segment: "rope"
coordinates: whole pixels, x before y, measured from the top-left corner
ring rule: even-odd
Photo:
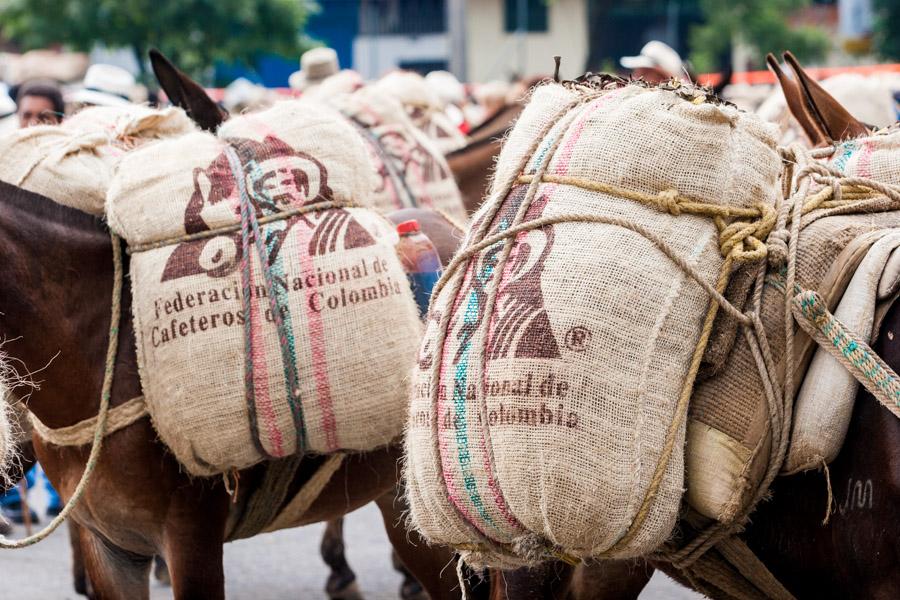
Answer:
[[[109,338],[96,428],[93,438],[90,453],[81,477],[73,493],[59,514],[42,531],[22,539],[11,541],[0,535],[0,548],[11,549],[27,547],[42,541],[55,531],[68,517],[83,496],[98,462],[106,430],[118,343],[119,325],[121,317],[121,296],[123,281],[123,267],[121,241],[115,233],[110,232],[113,254],[114,274]]]
[[[828,310],[825,301],[814,291],[806,291],[792,298],[792,312],[800,327],[857,379],[877,400],[897,417],[900,418],[900,378],[894,370],[881,359],[871,347],[845,326]]]
[[[233,233],[239,233],[243,224],[239,221],[234,223],[195,233],[174,236],[150,243],[129,245],[127,253],[131,255],[180,243],[212,238]],[[311,212],[320,211],[332,208],[353,208],[357,206],[352,203],[335,201],[322,201],[282,211],[275,214],[257,217],[256,222],[261,225],[288,219],[292,217]]]
[[[99,415],[81,421],[73,425],[59,428],[51,428],[42,423],[33,413],[28,413],[34,431],[45,441],[56,446],[81,446],[92,442],[99,419]],[[108,410],[105,434],[107,436],[130,425],[149,414],[144,396],[139,396]]]
[[[225,151],[239,194],[241,217],[242,258],[241,262],[242,296],[243,309],[246,316],[244,323],[245,359],[245,389],[254,443],[262,455],[271,456],[265,449],[259,437],[259,429],[257,423],[254,378],[254,362],[252,356],[254,350],[251,285],[252,285],[250,239],[253,238],[259,256],[273,319],[277,330],[284,372],[287,380],[286,397],[290,406],[297,438],[297,452],[302,452],[306,446],[306,433],[303,412],[300,402],[300,388],[295,359],[292,355],[288,340],[288,332],[279,303],[279,296],[271,267],[264,237],[245,183],[241,162],[235,150],[229,145]]]

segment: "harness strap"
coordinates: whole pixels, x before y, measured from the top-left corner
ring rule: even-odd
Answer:
[[[99,415],[83,420],[73,425],[59,428],[50,428],[40,421],[37,416],[30,412],[28,415],[35,432],[45,441],[56,446],[81,446],[91,443],[101,415]],[[144,396],[138,396],[118,406],[112,407],[108,410],[106,424],[105,435],[109,435],[128,426],[149,414]]]

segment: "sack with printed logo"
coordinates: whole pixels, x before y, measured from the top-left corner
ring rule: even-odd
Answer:
[[[443,154],[424,133],[412,123],[399,101],[381,91],[369,87],[335,98],[333,102],[354,126],[364,141],[377,175],[372,196],[374,204],[379,210],[386,211],[416,206],[439,210],[458,222],[465,222],[467,216],[457,184]]]
[[[406,382],[421,330],[416,307],[395,250],[396,235],[391,225],[371,207],[371,168],[360,137],[337,112],[312,102],[292,101],[228,121],[215,136],[199,132],[136,149],[122,160],[109,192],[107,208],[110,226],[132,246],[131,273],[140,375],[154,427],[190,474],[209,475],[296,453],[368,450],[390,443],[401,434],[406,410]]]
[[[769,128],[753,116],[711,101],[689,86],[662,88],[592,81],[538,86],[501,152],[491,195],[473,220],[472,229],[433,299],[415,373],[406,445],[405,478],[413,525],[431,542],[453,546],[472,564],[510,567],[568,556],[575,559],[635,557],[657,549],[672,534],[684,490],[684,445],[687,402],[704,344],[700,334],[712,310],[711,298],[694,277],[714,287],[727,270],[713,218],[679,211],[677,203],[690,201],[717,207],[746,208],[775,205],[780,163]],[[691,276],[670,257],[681,257],[694,270]]]

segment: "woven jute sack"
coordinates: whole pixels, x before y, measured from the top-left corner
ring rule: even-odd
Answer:
[[[413,124],[427,136],[438,150],[445,155],[466,145],[466,137],[453,124],[444,112],[444,103],[430,84],[418,73],[406,71],[394,71],[371,85],[373,89],[395,98],[402,104]]]
[[[300,452],[367,450],[387,444],[401,435],[406,412],[406,383],[421,333],[416,307],[395,251],[394,229],[370,205],[371,167],[358,135],[337,112],[310,102],[282,102],[266,111],[232,119],[217,135],[197,133],[139,148],[123,159],[110,190],[107,209],[110,226],[132,245],[131,274],[140,374],[151,417],[160,436],[190,474],[209,475]],[[222,226],[250,223],[240,218],[241,206],[259,216],[261,252],[250,237],[251,251],[242,251],[242,230],[221,231]],[[245,256],[249,255],[250,280],[244,280]],[[285,218],[283,211],[308,210]],[[271,285],[262,267],[268,265]]]
[[[0,139],[0,180],[46,196],[61,204],[97,215],[102,215],[106,193],[116,165],[127,151],[146,142],[195,131],[195,127],[182,110],[173,108],[160,110],[138,105],[120,107],[92,107],[79,112],[58,126],[38,126],[22,129]]]
[[[719,362],[696,387],[689,418],[686,466],[687,497],[689,504],[701,514],[728,524],[744,515],[758,492],[772,455],[772,439],[763,381],[749,346],[743,336],[736,335],[726,357],[704,357],[711,362]],[[834,312],[856,270],[874,244],[900,226],[900,213],[895,211],[827,216],[820,210],[806,215],[798,244],[795,293],[800,290],[817,290]],[[844,435],[821,436],[816,431],[826,423],[834,432],[845,431],[850,413],[847,405],[848,397],[829,393],[806,399],[797,415],[784,468],[790,473],[823,466],[823,458],[835,456]],[[900,141],[896,133],[845,142],[823,163],[841,174],[868,177],[887,183],[897,183],[900,163],[895,149]],[[768,271],[761,301],[761,318],[776,369],[775,383],[780,387],[784,385],[786,368],[784,327],[785,273],[783,268]],[[801,333],[796,339],[793,366],[793,391],[799,389],[815,349],[813,342]]]
[[[671,536],[682,498],[685,413],[701,348],[701,332],[712,308],[706,291],[660,248],[686,261],[697,278],[715,287],[724,265],[716,226],[709,217],[669,213],[665,207],[673,195],[716,207],[773,206],[780,162],[767,126],[733,108],[708,103],[699,91],[661,89],[621,83],[611,86],[550,83],[537,88],[501,153],[492,192],[433,299],[415,374],[406,446],[405,475],[413,524],[431,542],[452,545],[472,564],[510,567],[560,557],[633,557],[652,551]],[[511,237],[502,233],[521,224],[524,229]],[[560,222],[542,225],[530,222],[550,218]],[[496,233],[503,239],[481,243]]]
[[[372,189],[373,202],[379,210],[387,211],[416,206],[436,209],[461,222],[465,222],[467,217],[460,192],[442,152],[436,148],[430,139],[412,123],[400,102],[386,93],[367,86],[351,94],[339,96],[332,101],[356,128],[366,144],[377,178]]]

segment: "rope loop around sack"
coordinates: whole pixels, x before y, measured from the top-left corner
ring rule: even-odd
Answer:
[[[22,548],[36,544],[49,536],[66,520],[83,496],[98,463],[107,428],[107,421],[111,398],[111,392],[115,368],[121,313],[121,300],[124,272],[120,237],[110,231],[113,255],[114,273],[108,344],[104,368],[104,372],[99,409],[90,452],[82,475],[73,493],[60,512],[43,530],[20,540],[8,540],[0,535],[0,548],[7,549]]]
[[[181,243],[207,239],[224,235],[240,233],[242,225],[238,220],[237,222],[190,234],[184,234],[173,236],[156,241],[140,244],[130,244],[125,251],[130,255],[136,254]],[[321,201],[281,211],[277,213],[256,218],[256,222],[261,225],[288,219],[302,214],[336,208],[355,208],[359,206],[351,202],[337,201]]]
[[[40,421],[34,414],[29,412],[29,418],[35,432],[45,441],[51,444],[62,447],[69,446],[81,446],[91,443],[99,419],[99,415],[80,421],[72,426],[57,428],[50,428]],[[110,435],[149,415],[147,404],[143,396],[139,396],[120,405],[110,408],[107,414],[107,420],[105,435]]]

